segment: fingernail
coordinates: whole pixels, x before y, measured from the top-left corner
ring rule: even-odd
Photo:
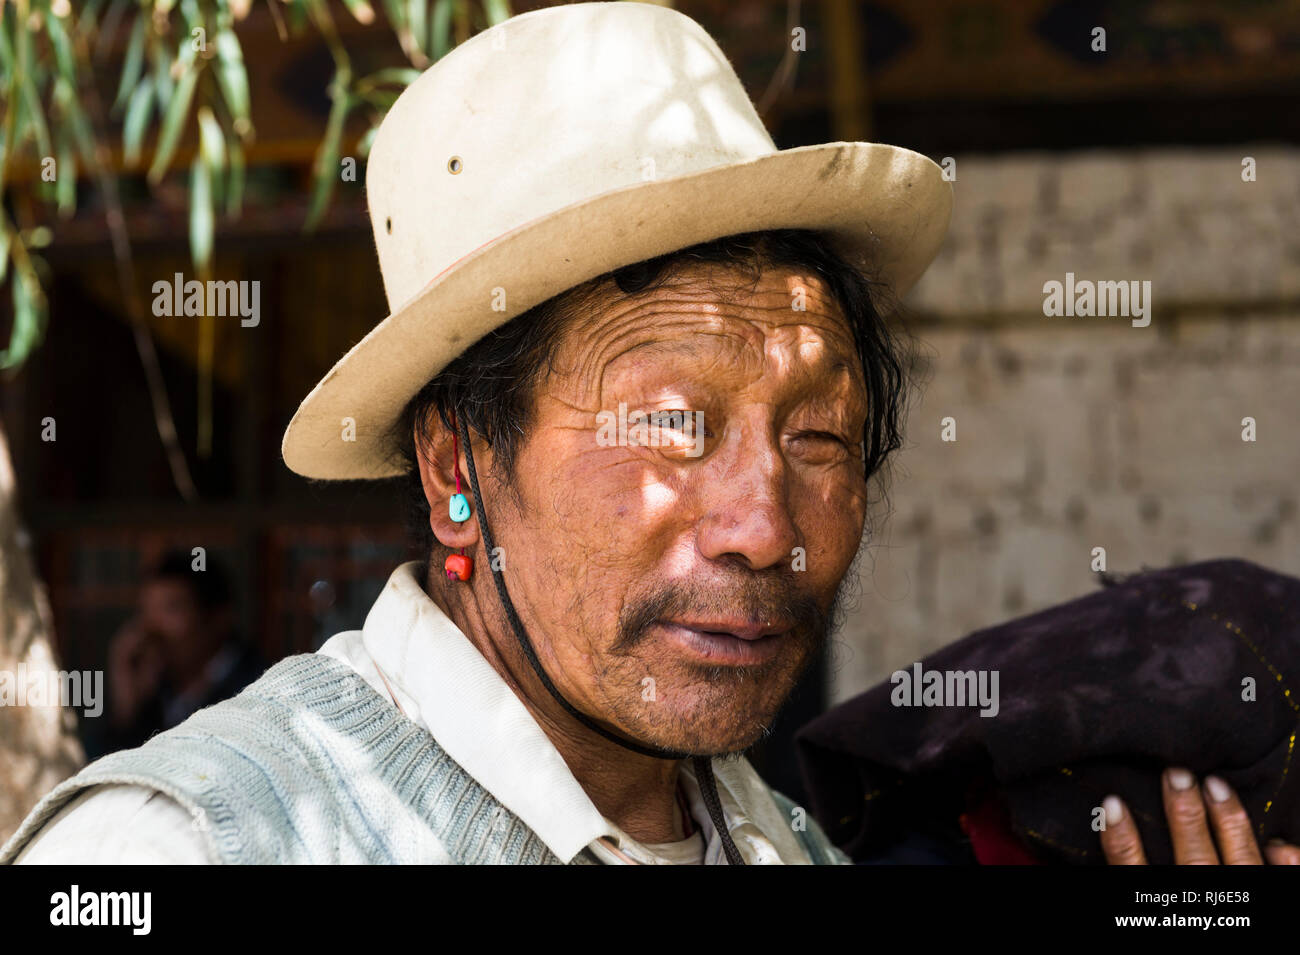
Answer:
[[[1226,801],[1231,795],[1231,791],[1226,782],[1216,776],[1210,776],[1205,779],[1205,786],[1210,795],[1212,800],[1216,803],[1221,803]]]
[[[1124,810],[1122,801],[1116,796],[1112,795],[1106,797],[1103,801],[1103,806],[1105,813],[1107,825],[1115,825],[1124,819]]]
[[[1167,777],[1170,785],[1174,790],[1181,791],[1188,790],[1193,786],[1195,781],[1193,776],[1189,771],[1179,768],[1172,768],[1167,770]]]
[[[1282,838],[1274,837],[1267,842],[1267,845],[1271,847],[1284,847],[1288,844]]]

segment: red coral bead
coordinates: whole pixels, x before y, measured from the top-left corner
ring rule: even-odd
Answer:
[[[473,568],[473,559],[465,554],[451,554],[446,558],[444,566],[448,576],[456,578],[462,581],[467,581],[471,575]]]

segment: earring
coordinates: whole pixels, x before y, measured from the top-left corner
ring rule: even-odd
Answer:
[[[448,578],[466,582],[472,574],[473,566],[472,558],[464,554],[462,549],[461,553],[452,554],[447,557],[444,564],[444,568]]]
[[[466,497],[461,491],[459,460],[458,434],[453,413],[452,425],[454,449],[453,467],[456,487],[456,492],[449,500],[449,517],[453,522],[462,523],[470,517],[470,508]],[[464,553],[464,547],[459,552],[448,556],[444,563],[444,570],[449,580],[468,581],[473,570],[473,559]]]

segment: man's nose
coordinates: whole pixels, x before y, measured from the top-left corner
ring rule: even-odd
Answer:
[[[799,536],[790,512],[786,464],[774,443],[765,443],[760,447],[739,448],[734,463],[715,472],[710,490],[705,495],[708,505],[697,531],[697,545],[701,553],[710,560],[721,560],[730,555],[743,561],[751,570],[762,570],[790,561]]]

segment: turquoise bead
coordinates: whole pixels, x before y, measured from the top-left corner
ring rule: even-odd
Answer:
[[[458,523],[463,522],[469,518],[470,514],[470,508],[465,495],[459,493],[452,496],[449,503],[449,512],[451,520]]]

